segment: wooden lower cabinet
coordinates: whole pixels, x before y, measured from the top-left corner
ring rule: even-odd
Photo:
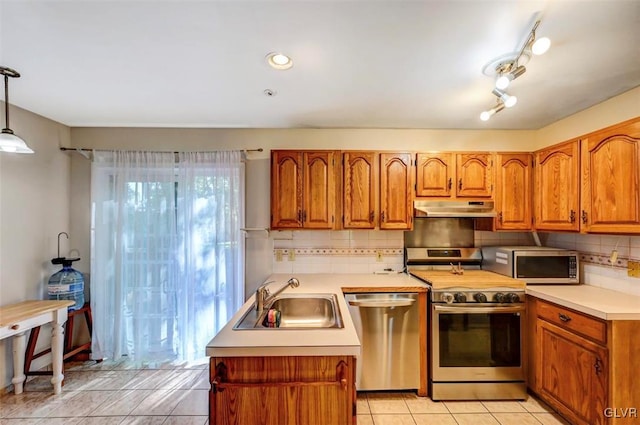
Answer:
[[[627,425],[640,423],[640,380],[637,373],[640,367],[640,342],[637,336],[640,331],[640,321],[628,321],[622,320],[606,321],[533,297],[528,297],[527,303],[529,319],[529,388],[574,425]]]
[[[265,425],[356,425],[355,357],[347,356],[324,356],[308,357],[281,356],[279,357],[215,357],[210,359],[210,377],[211,387],[209,401],[209,424],[214,425],[244,425],[248,424]]]

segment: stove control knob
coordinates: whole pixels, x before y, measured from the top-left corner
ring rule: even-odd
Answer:
[[[455,294],[455,302],[460,303],[466,303],[467,299],[467,296],[463,293],[459,292]]]
[[[518,303],[520,302],[520,298],[518,294],[514,293],[508,293],[506,296],[506,302],[511,303]]]
[[[443,294],[442,295],[442,299],[445,303],[450,304],[454,302],[454,298],[453,294],[449,293],[445,293]]]
[[[478,303],[485,303],[487,302],[487,298],[485,294],[483,293],[477,293],[475,294],[474,295],[474,300]]]
[[[500,293],[496,293],[493,298],[494,298],[494,301],[498,303],[504,303],[506,302],[504,294],[499,292]]]

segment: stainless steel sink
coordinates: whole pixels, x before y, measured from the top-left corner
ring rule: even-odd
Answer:
[[[270,330],[285,329],[316,329],[339,328],[343,327],[342,317],[337,302],[336,294],[286,294],[276,297],[260,314],[256,311],[255,306],[251,307],[235,325],[233,330],[260,329]],[[281,318],[279,327],[269,327],[267,321],[267,314],[270,309],[280,310]]]

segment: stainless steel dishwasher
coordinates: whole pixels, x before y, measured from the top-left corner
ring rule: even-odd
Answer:
[[[419,388],[420,372],[418,293],[359,293],[345,295],[346,300],[361,343],[361,355],[358,359],[357,366],[356,389],[361,390],[378,390],[415,389]]]

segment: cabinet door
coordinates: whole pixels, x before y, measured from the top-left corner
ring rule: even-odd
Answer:
[[[581,230],[588,232],[611,233],[640,233],[640,195],[639,190],[640,168],[640,118],[590,134],[582,139],[581,155],[582,165],[582,193]]]
[[[412,155],[408,153],[381,153],[380,156],[381,171],[380,176],[380,229],[391,229],[402,230],[411,229],[412,225],[413,209],[413,178]]]
[[[275,229],[296,228],[301,228],[303,224],[302,216],[303,208],[303,172],[302,153],[295,151],[272,151],[271,156],[271,228]]]
[[[416,196],[421,197],[450,197],[453,184],[453,175],[455,170],[453,153],[417,153],[417,175]]]
[[[456,154],[456,174],[457,178],[456,197],[475,198],[489,198],[493,196],[493,192],[492,163],[493,155],[489,153],[471,153],[467,154]]]
[[[496,173],[496,206],[497,216],[495,220],[495,230],[526,230],[531,229],[532,216],[531,199],[532,177],[532,155],[527,153],[517,153],[515,154],[497,154],[496,159],[497,166]]]
[[[549,147],[535,152],[535,189],[534,193],[535,219],[535,229],[542,230],[579,231],[578,213],[579,201],[579,175],[580,171],[579,140],[574,140],[569,142]]]
[[[548,322],[538,319],[536,328],[537,346],[536,376],[537,386],[541,396],[574,424],[587,425],[593,425],[604,424],[607,419],[603,414],[605,408],[609,407],[607,397],[608,373],[608,352],[606,348],[580,337]]]
[[[212,358],[209,424],[215,425],[237,425],[251,424],[274,425],[324,425],[328,424],[345,425],[354,423],[355,407],[355,387],[352,357],[236,357],[238,358]]]
[[[334,151],[321,151],[317,152],[303,152],[303,163],[304,189],[303,194],[304,206],[302,215],[303,225],[304,228],[318,229],[333,229],[335,221],[335,174]]]
[[[343,167],[344,185],[343,200],[343,228],[348,229],[371,229],[375,228],[376,209],[375,188],[377,172],[376,159],[376,152],[345,152],[343,155]]]

